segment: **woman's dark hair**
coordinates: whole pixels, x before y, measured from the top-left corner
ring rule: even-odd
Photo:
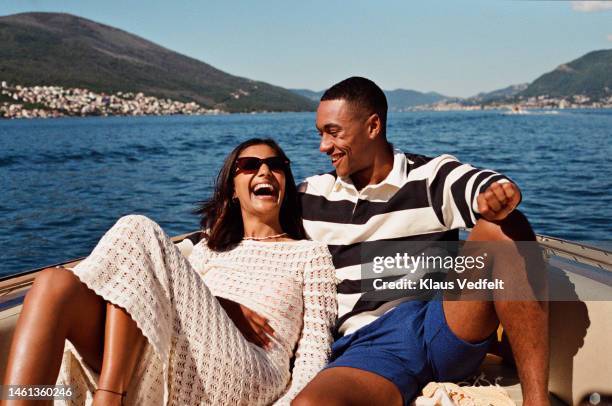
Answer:
[[[227,156],[216,180],[215,188],[212,198],[200,203],[194,213],[202,216],[200,224],[204,232],[208,247],[216,251],[226,250],[237,244],[243,239],[244,229],[239,201],[233,199],[234,193],[234,178],[236,170],[236,161],[242,151],[250,146],[259,145],[267,145],[275,151],[276,155],[289,161],[285,153],[273,139],[267,139],[253,138],[241,143]],[[295,182],[289,164],[285,170],[285,196],[280,208],[279,220],[284,232],[294,239],[305,239],[305,232],[302,223],[301,211]]]

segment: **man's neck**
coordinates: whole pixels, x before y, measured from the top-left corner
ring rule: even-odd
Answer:
[[[381,148],[379,153],[375,155],[371,166],[353,174],[350,177],[355,187],[358,191],[364,188],[365,186],[377,184],[383,181],[389,174],[393,168],[394,158],[393,150],[390,144],[387,144],[386,148]]]

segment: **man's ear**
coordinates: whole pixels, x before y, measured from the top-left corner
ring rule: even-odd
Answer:
[[[368,118],[367,122],[368,130],[370,139],[373,140],[379,136],[382,132],[382,122],[378,114],[374,113]]]

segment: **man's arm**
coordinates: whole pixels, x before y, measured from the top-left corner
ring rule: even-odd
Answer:
[[[521,200],[521,193],[517,185],[511,182],[502,183],[494,182],[483,192],[477,196],[478,211],[483,218],[490,221],[499,221],[504,219],[517,207]]]
[[[508,216],[520,202],[521,194],[517,185],[508,177],[492,170],[476,168],[468,164],[461,163],[454,157],[450,155],[443,155],[436,158],[429,183],[431,202],[433,208],[441,223],[450,229],[463,228],[472,228],[480,216],[491,221],[500,220]]]

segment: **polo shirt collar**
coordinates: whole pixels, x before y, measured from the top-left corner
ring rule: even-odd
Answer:
[[[388,185],[393,186],[399,189],[405,182],[407,175],[407,162],[405,154],[400,150],[395,147],[393,151],[394,155],[394,160],[392,169],[384,180],[374,185],[368,185],[363,189],[372,188],[377,188],[384,185]],[[345,188],[355,190],[355,187],[350,177],[341,178],[340,176],[337,176],[333,187],[335,191]]]

